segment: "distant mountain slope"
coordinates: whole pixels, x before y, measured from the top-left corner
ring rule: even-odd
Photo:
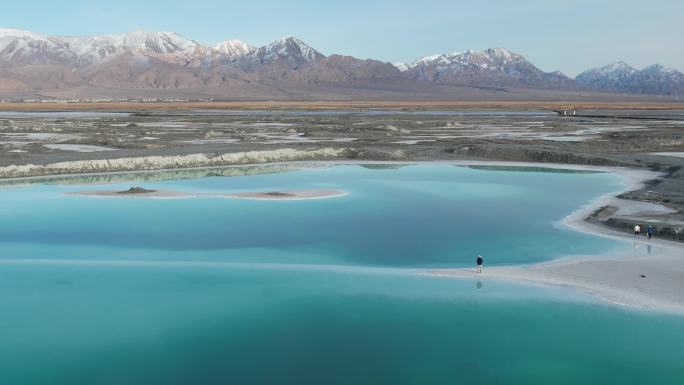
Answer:
[[[593,89],[632,93],[666,95],[671,95],[675,96],[684,95],[684,74],[676,70],[667,68],[657,64],[648,67],[642,70],[638,70],[630,66],[623,62],[617,62],[606,66],[589,70],[577,76],[576,80],[578,84]]]
[[[122,88],[171,89],[204,87],[209,81],[210,75],[198,69],[176,65],[151,56],[129,52],[107,61],[90,66],[78,72],[89,85],[113,88]]]
[[[288,74],[288,78],[294,80],[298,80],[309,83],[315,83],[322,82],[348,84],[371,83],[402,80],[404,77],[400,71],[391,64],[373,60],[360,60],[349,56],[331,55],[331,56],[318,59],[302,66],[298,71],[294,71]]]

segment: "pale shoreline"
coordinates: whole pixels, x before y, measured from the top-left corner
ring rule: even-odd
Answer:
[[[638,238],[609,228],[588,222],[586,217],[603,206],[610,204],[622,210],[630,210],[636,205],[649,205],[653,208],[664,206],[642,202],[634,202],[617,198],[619,194],[641,188],[646,180],[655,178],[659,173],[647,170],[612,167],[601,167],[528,163],[498,163],[502,165],[539,167],[610,172],[620,176],[624,185],[623,189],[603,195],[582,206],[561,221],[561,225],[593,235],[634,242],[636,246],[658,246],[659,253],[647,257],[623,255],[603,256],[569,256],[546,262],[528,265],[485,267],[482,274],[477,274],[474,268],[438,269],[427,270],[426,274],[439,277],[491,279],[566,287],[588,294],[607,303],[630,308],[661,311],[684,314],[684,245],[678,242],[654,238],[650,240],[643,236]],[[493,165],[489,162],[466,162],[470,165]]]
[[[638,239],[639,244],[654,245],[663,250],[656,255],[645,257],[624,256],[570,256],[544,263],[529,265],[486,267],[483,274],[475,274],[474,269],[463,268],[422,270],[423,274],[439,277],[491,279],[565,287],[589,294],[608,303],[633,308],[679,313],[684,313],[684,256],[684,245],[678,242],[656,239],[648,240],[642,237]],[[594,235],[608,237],[628,242],[634,240],[631,236],[606,227],[593,224],[585,220],[586,216],[608,203],[623,209],[628,209],[632,202],[616,198],[619,194],[641,188],[646,180],[655,178],[659,173],[645,169],[548,163],[483,161],[359,161],[332,160],[328,161],[300,161],[270,162],[266,164],[285,164],[305,167],[322,166],[375,164],[380,165],[418,165],[423,164],[465,166],[490,166],[533,167],[570,170],[608,172],[621,176],[624,188],[603,195],[582,206],[558,223],[563,226]],[[255,165],[237,165],[228,167],[242,167]],[[219,166],[209,168],[227,168]]]

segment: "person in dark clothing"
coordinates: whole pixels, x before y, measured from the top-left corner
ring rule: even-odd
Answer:
[[[654,227],[652,225],[648,225],[647,230],[648,239],[651,239],[653,234],[654,234]]]
[[[481,273],[482,271],[483,259],[481,255],[478,255],[477,260],[476,258],[477,268],[477,273]]]

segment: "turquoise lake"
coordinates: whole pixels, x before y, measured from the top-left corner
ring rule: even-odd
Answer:
[[[472,267],[476,254],[483,254],[487,266],[535,263],[569,255],[606,255],[614,253],[647,253],[625,242],[573,231],[560,223],[563,218],[596,197],[622,189],[618,176],[606,173],[574,173],[525,168],[475,168],[428,164],[403,166],[364,166],[304,167],[286,172],[155,181],[134,176],[129,181],[106,185],[57,183],[0,186],[0,384],[579,384],[684,384],[684,317],[628,310],[603,304],[571,290],[480,279],[448,279],[421,275],[427,267]],[[87,190],[124,190],[134,186],[164,190],[223,193],[307,189],[341,189],[349,194],[343,197],[300,201],[260,201],[216,198],[168,199],[84,197],[65,193]]]

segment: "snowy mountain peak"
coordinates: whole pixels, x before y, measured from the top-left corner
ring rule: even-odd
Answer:
[[[48,36],[41,34],[37,33],[18,29],[0,28],[0,38],[24,38],[36,40],[46,40]]]
[[[229,40],[217,44],[212,48],[222,54],[227,55],[230,57],[240,57],[246,55],[254,50],[255,48],[239,40]]]
[[[49,36],[27,31],[12,29],[0,29],[0,60],[12,64],[39,64],[58,63],[78,67],[82,67],[100,63],[126,53],[132,53],[136,55],[150,55],[172,63],[184,63],[188,65],[209,65],[217,63],[233,62],[241,58],[241,63],[247,67],[278,62],[285,63],[292,68],[321,59],[323,55],[299,39],[289,35],[258,49],[238,40],[231,40],[220,43],[213,47],[205,47],[193,40],[184,37],[174,32],[157,32],[141,30],[120,34],[85,36]]]
[[[633,68],[623,61],[617,61],[603,68],[616,69],[631,69]]]
[[[662,65],[658,64],[654,64],[645,68],[644,70],[652,71],[656,71],[658,72],[667,70],[667,68]]]
[[[133,52],[137,54],[165,55],[170,54],[176,54],[193,51],[201,46],[195,41],[185,38],[174,32],[153,32],[142,30],[123,34],[84,36],[72,36],[60,38],[70,50],[79,56],[86,64],[98,62],[126,52]]]
[[[286,63],[291,68],[296,68],[306,63],[314,62],[325,57],[325,56],[308,45],[301,40],[291,36],[287,36],[275,41],[252,52],[249,59],[252,64],[270,64],[279,62]]]
[[[601,67],[588,70],[577,76],[577,80],[582,84],[586,84],[599,83],[603,84],[614,83],[618,83],[638,72],[636,69],[621,61],[620,61]]]
[[[308,63],[319,59],[323,57],[323,55],[299,39],[292,36],[286,36],[275,42],[271,43],[267,46],[267,51],[275,53],[279,55],[301,55]]]
[[[504,48],[490,48],[485,51],[485,54],[491,58],[496,58],[506,60],[517,60],[523,57],[522,56],[514,53]]]
[[[584,72],[577,76],[576,80],[578,84],[589,88],[634,93],[644,93],[670,95],[681,95],[684,91],[684,74],[676,70],[657,64],[652,65],[641,70],[638,70],[622,62],[617,62],[606,66],[589,70]]]
[[[409,64],[408,64],[401,62],[396,62],[391,64],[401,72],[405,72],[409,70],[410,69]]]
[[[410,69],[422,66],[433,66],[446,67],[470,65],[475,65],[485,68],[493,66],[499,66],[504,65],[510,62],[527,62],[522,56],[514,53],[504,48],[491,48],[483,51],[473,50],[468,50],[464,52],[455,52],[447,54],[441,54],[426,56],[406,66]]]
[[[653,73],[667,75],[678,75],[676,74],[682,75],[682,73],[672,68],[669,68],[659,64],[655,64],[645,68],[640,72],[647,73]]]
[[[636,69],[622,61],[619,61],[597,69],[600,72],[605,74],[616,73],[631,73],[636,72]]]
[[[408,64],[409,68],[412,68],[416,66],[421,64],[425,64],[436,61],[441,58],[443,58],[449,56],[453,56],[461,54],[459,53],[451,53],[453,54],[444,55],[440,54],[430,55],[423,57],[412,63]]]
[[[473,50],[469,50],[462,54],[452,54],[451,56],[458,61],[467,62],[486,62],[504,64],[510,62],[526,61],[522,56],[514,53],[504,48],[490,48],[483,51]]]
[[[0,29],[0,60],[7,63],[28,65],[26,64],[58,63],[64,61],[72,60],[76,55],[68,49],[60,39],[33,32],[15,29]]]
[[[566,76],[558,72],[546,73],[536,67],[520,55],[503,48],[490,48],[485,50],[470,50],[445,54],[427,56],[408,65],[405,72],[410,78],[443,84],[474,85],[486,85],[492,87],[503,87],[512,86],[554,89],[566,87],[573,88],[575,83]]]
[[[159,54],[172,53],[191,50],[199,46],[197,42],[183,37],[175,32],[153,32],[142,30],[136,31],[121,35],[115,35],[111,36],[113,43],[116,48],[127,50],[137,50],[151,52]]]

